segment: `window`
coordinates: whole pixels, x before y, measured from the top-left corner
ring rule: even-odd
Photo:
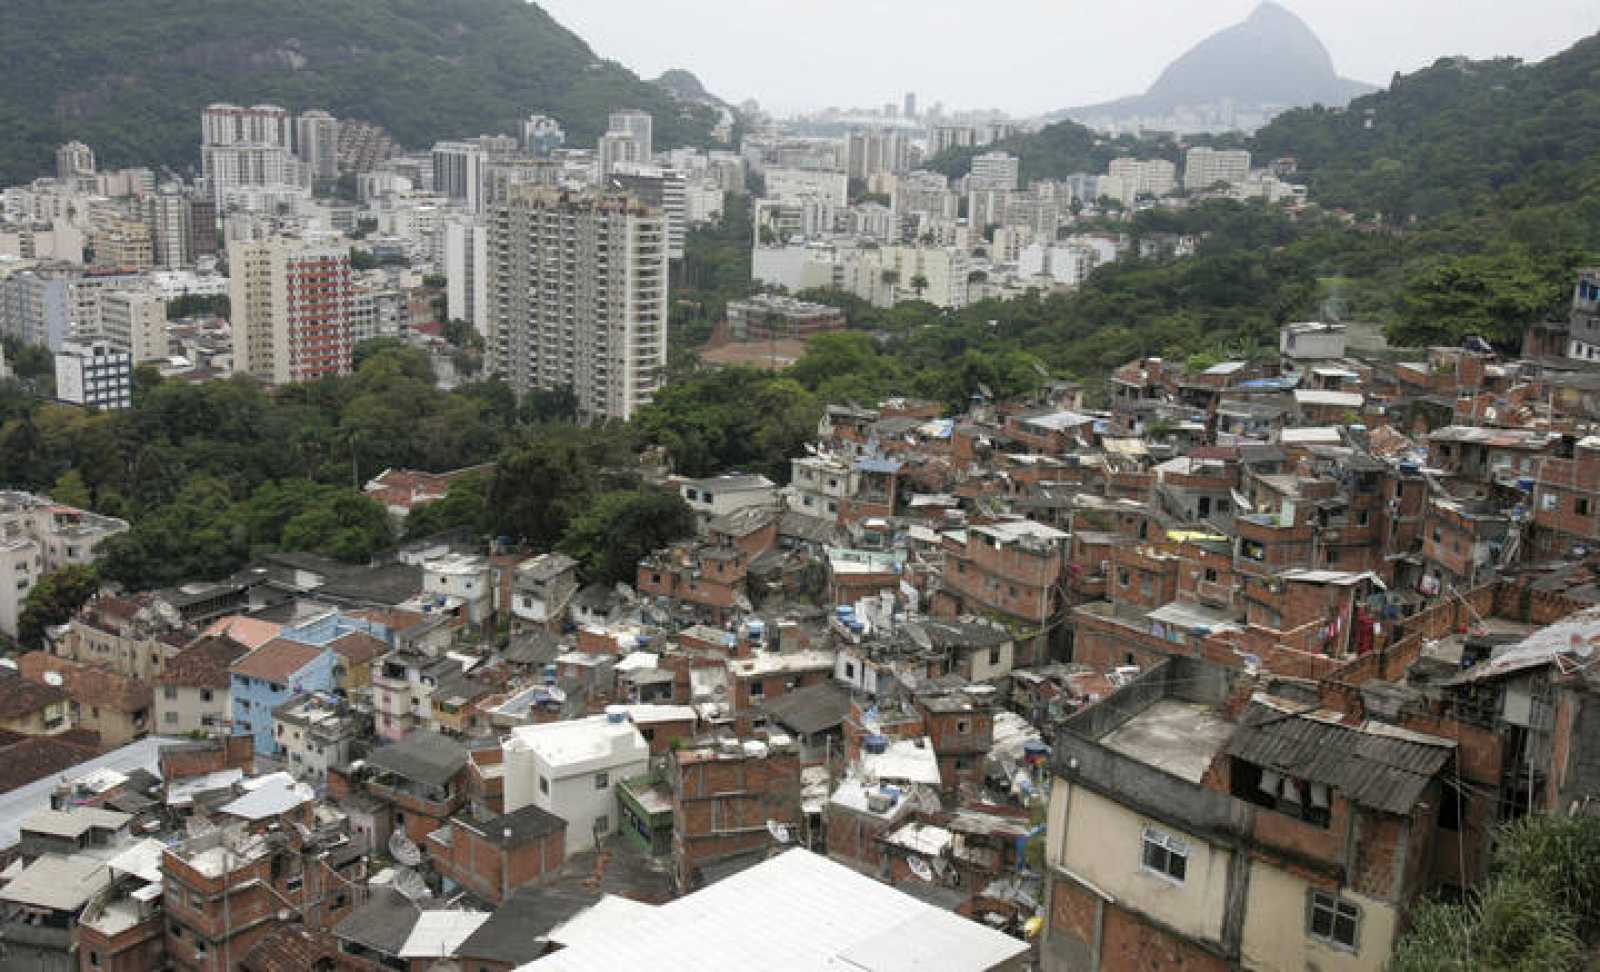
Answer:
[[[213,692],[209,689],[202,689],[200,692],[200,700],[204,703],[209,703],[213,701]]]
[[[287,891],[292,892],[300,890],[303,885],[303,875],[295,875],[286,879],[284,886]]]
[[[972,726],[968,720],[959,720],[956,724],[956,730],[958,734],[963,735],[969,734]]]
[[[1187,843],[1155,828],[1145,828],[1143,834],[1141,863],[1144,869],[1176,882],[1183,883],[1186,877],[1187,861],[1189,850]]]
[[[1118,570],[1118,583],[1120,587],[1127,588],[1130,583],[1130,574],[1127,569],[1123,568]]]
[[[1577,498],[1575,501],[1575,511],[1577,515],[1584,516],[1589,515],[1590,509],[1590,501],[1586,498]]]
[[[764,681],[756,680],[750,683],[749,695],[753,699],[763,698],[765,693]]]
[[[1309,894],[1307,926],[1308,936],[1331,945],[1353,951],[1358,949],[1361,912],[1358,906],[1328,892],[1313,890]]]
[[[1218,578],[1218,571],[1214,568],[1206,568],[1204,572],[1204,581],[1211,583],[1216,583]]]
[[[163,697],[167,700],[175,700],[177,697],[177,687],[172,685],[163,686]]]
[[[595,831],[598,833],[609,833],[610,829],[608,815],[600,815],[595,818]]]
[[[993,666],[1000,664],[1002,652],[999,646],[989,648],[988,661],[989,665]]]
[[[607,772],[600,772],[595,774],[594,779],[594,788],[598,790],[606,789],[609,785],[609,776]]]
[[[168,711],[163,714],[163,721],[167,724],[176,724],[178,721],[178,713],[174,711]]]
[[[540,775],[539,780],[539,788],[541,793],[547,795],[550,793],[549,779]]]
[[[98,968],[101,964],[100,956],[98,952],[94,951],[89,951],[89,964],[93,967]]]

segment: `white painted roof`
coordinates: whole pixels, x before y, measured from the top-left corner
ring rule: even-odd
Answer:
[[[646,670],[658,668],[660,656],[656,653],[637,651],[625,656],[615,663],[614,670],[618,672],[625,672],[637,670]]]
[[[942,781],[935,751],[930,739],[923,737],[919,740],[904,739],[892,741],[883,754],[863,753],[860,760],[862,767],[870,777],[889,782],[926,783],[937,787]]]
[[[931,969],[961,972],[992,969],[1028,951],[1028,944],[930,905],[809,851],[794,849],[657,909],[621,908],[613,922],[592,921],[593,932],[574,919],[581,932],[570,945],[520,968],[529,972],[595,972],[646,968],[654,972],[704,972],[715,969],[801,970],[836,969],[854,972],[910,972]]]
[[[421,912],[406,941],[400,948],[399,957],[405,959],[445,958],[453,956],[461,944],[489,919],[490,913],[484,912],[439,910]]]
[[[648,746],[636,726],[629,722],[610,723],[603,714],[582,719],[515,727],[504,745],[508,752],[518,750],[531,752],[553,771],[564,774],[594,771],[649,760]]]
[[[248,782],[260,784],[243,796],[219,808],[218,812],[251,820],[260,820],[277,816],[290,811],[315,798],[314,792],[308,785],[296,783],[285,774],[273,774],[264,780]]]
[[[623,706],[629,719],[636,724],[684,721],[694,721],[697,717],[697,713],[691,706],[683,705],[651,704],[640,703]]]
[[[77,838],[92,828],[118,830],[133,818],[128,814],[91,807],[79,807],[66,810],[42,810],[35,813],[22,822],[20,829],[53,837]]]
[[[1295,401],[1301,405],[1314,405],[1337,406],[1352,408],[1360,408],[1364,403],[1364,397],[1359,393],[1312,389],[1299,389],[1294,392]]]
[[[110,883],[111,878],[103,860],[84,855],[52,855],[42,856],[0,890],[0,901],[10,902],[61,911],[76,911]]]
[[[1338,427],[1303,427],[1299,428],[1284,428],[1280,434],[1280,442],[1284,444],[1340,444],[1341,438]]]
[[[128,848],[109,860],[107,866],[117,872],[136,876],[149,883],[158,883],[163,880],[162,865],[162,858],[165,845],[159,840],[152,838],[145,838],[132,844]]]
[[[244,775],[242,769],[232,768],[174,781],[169,784],[166,802],[169,806],[178,807],[189,806],[197,795],[229,788],[243,779]]]

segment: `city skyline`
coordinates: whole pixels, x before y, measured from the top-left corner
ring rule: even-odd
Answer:
[[[734,103],[753,98],[779,114],[900,102],[905,92],[914,91],[924,109],[940,101],[949,109],[997,109],[1025,117],[1143,92],[1167,64],[1212,33],[1244,19],[1259,5],[1258,0],[1226,0],[1200,8],[1182,0],[1144,0],[1137,18],[1109,6],[1077,9],[1040,0],[1008,0],[979,9],[950,0],[929,0],[912,19],[903,5],[877,0],[865,3],[816,0],[801,19],[772,0],[750,0],[708,32],[704,0],[610,0],[604,3],[544,0],[544,10],[588,41],[600,57],[618,61],[647,79],[671,68],[688,69],[714,94]],[[1339,74],[1385,87],[1395,72],[1412,72],[1449,53],[1478,59],[1508,55],[1536,61],[1568,48],[1600,24],[1600,0],[1538,0],[1513,7],[1493,0],[1461,0],[1447,5],[1434,0],[1287,0],[1282,5],[1307,22],[1329,50]],[[994,60],[973,56],[973,44],[988,23],[1004,38],[1004,71],[994,71]],[[770,56],[776,46],[807,51],[803,62]],[[1034,22],[1046,29],[1026,32],[1015,27]]]

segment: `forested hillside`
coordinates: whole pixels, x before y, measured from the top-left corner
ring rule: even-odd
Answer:
[[[0,95],[0,185],[23,181],[51,172],[53,147],[74,138],[92,145],[104,164],[168,166],[183,172],[198,165],[199,113],[210,102],[277,103],[294,110],[326,108],[338,116],[378,122],[408,146],[425,146],[436,139],[506,131],[532,111],[560,119],[571,138],[586,142],[603,133],[609,111],[628,106],[653,113],[657,145],[702,144],[715,120],[713,108],[689,104],[597,54],[533,3],[513,0],[54,0],[0,4],[0,61],[7,71]]]

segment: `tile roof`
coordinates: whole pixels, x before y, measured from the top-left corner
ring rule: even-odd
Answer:
[[[68,696],[62,688],[47,685],[18,676],[0,676],[0,719],[12,720],[25,717],[41,711],[50,705],[66,701]]]
[[[326,933],[309,931],[301,925],[283,927],[260,940],[243,959],[241,965],[242,972],[306,972],[321,967],[330,967],[336,961],[337,949],[336,940]]]
[[[226,637],[202,636],[187,648],[167,660],[164,671],[155,680],[157,684],[195,688],[224,689],[229,687],[229,667],[250,651],[249,647]]]
[[[234,662],[231,673],[282,684],[322,654],[323,649],[280,638],[276,638]]]
[[[149,684],[124,675],[59,658],[40,651],[33,651],[16,660],[24,678],[43,683],[48,672],[61,675],[65,693],[76,703],[118,712],[130,713],[149,708],[153,701],[153,692]]]
[[[388,651],[388,645],[369,634],[359,631],[352,631],[330,642],[329,646],[342,658],[354,666],[370,662],[374,658]]]
[[[57,736],[21,736],[0,743],[0,792],[7,792],[45,778],[56,775],[93,757],[98,751],[98,747],[64,739]]]
[[[216,619],[203,634],[209,636],[225,636],[249,649],[257,648],[277,637],[282,629],[283,625],[264,619],[234,615]]]

